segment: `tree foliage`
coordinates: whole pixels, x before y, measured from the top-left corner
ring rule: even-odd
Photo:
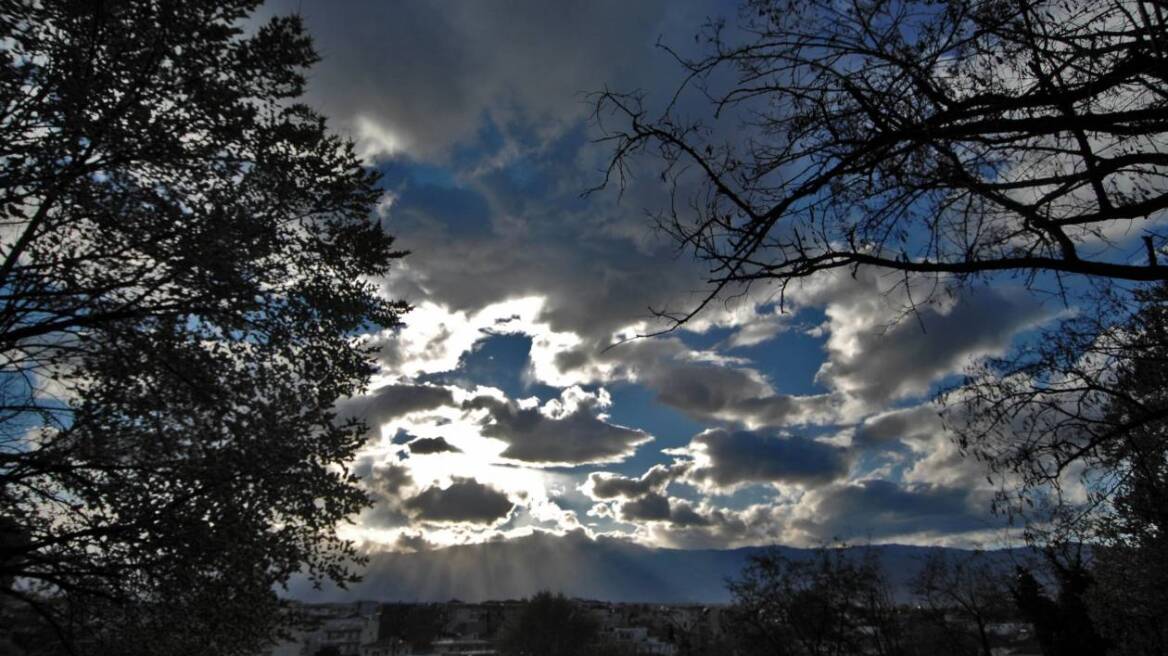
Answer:
[[[1110,640],[1114,653],[1148,654],[1162,652],[1168,640],[1162,621],[1168,614],[1168,581],[1163,564],[1168,553],[1168,514],[1168,401],[1165,363],[1168,359],[1168,285],[1158,284],[1137,290],[1133,295],[1114,291],[1099,304],[1100,311],[1069,317],[999,360],[990,361],[973,370],[965,385],[950,395],[946,419],[968,453],[985,461],[1005,483],[997,501],[1002,510],[1025,518],[1032,539],[1050,545],[1087,541],[1093,545],[1090,563],[1077,565],[1091,581],[1090,593],[1083,592],[1103,636]]]
[[[0,5],[0,424],[0,595],[34,606],[69,650],[108,653],[246,653],[269,638],[277,613],[273,588],[298,572],[344,583],[355,552],[334,527],[367,501],[343,465],[361,443],[364,427],[334,420],[333,402],[360,391],[373,371],[369,350],[353,338],[361,331],[395,325],[404,306],[381,298],[374,282],[399,254],[371,214],[380,195],[375,174],[363,168],[350,143],[327,132],[323,117],[297,101],[315,55],[298,17],[276,18],[254,29],[242,27],[258,3],[252,0],[120,0],[108,2],[14,0]]]
[[[709,47],[699,59],[677,58],[689,76],[661,115],[649,111],[639,95],[600,94],[596,111],[615,153],[605,180],[630,174],[636,154],[649,151],[664,163],[663,179],[672,181],[678,197],[658,223],[710,265],[711,290],[704,303],[668,317],[681,324],[724,290],[760,281],[789,282],[824,271],[865,266],[936,277],[947,284],[996,271],[1021,272],[1030,280],[1044,272],[1141,281],[1168,280],[1168,269],[1157,261],[1164,234],[1153,220],[1168,208],[1168,158],[1162,150],[1168,121],[1168,16],[1163,0],[748,0],[737,31],[715,21],[702,35]],[[714,123],[692,119],[686,95],[695,90],[712,104]],[[1123,237],[1144,229],[1147,251],[1123,248]]]
[[[1091,312],[1081,312],[1044,330],[1039,338],[1026,341],[1004,357],[987,361],[970,370],[966,382],[947,396],[946,420],[968,453],[987,462],[993,470],[1015,482],[999,500],[1006,511],[1025,514],[1036,509],[1051,512],[1056,523],[1037,527],[1065,538],[1102,528],[1121,541],[1164,526],[1164,518],[1153,507],[1158,499],[1165,499],[1164,425],[1168,418],[1168,400],[1164,396],[1164,364],[1168,347],[1168,285],[1158,284],[1129,294],[1117,289],[1103,297]]]
[[[379,606],[377,617],[378,627],[378,636],[382,639],[400,640],[419,652],[429,649],[435,639],[439,637],[447,620],[447,613],[444,607],[438,604],[416,604],[392,603]]]
[[[1046,586],[1039,581],[1031,567],[1019,567],[1011,591],[1014,600],[1023,617],[1033,626],[1042,653],[1048,656],[1087,656],[1096,654],[1115,653],[1106,639],[1100,635],[1088,609],[1088,597],[1096,583],[1080,545],[1063,544],[1044,548],[1044,570],[1056,590],[1054,596],[1049,593]]]
[[[1168,285],[1157,285],[1138,294],[1138,309],[1125,327],[1126,357],[1118,363],[1115,374],[1116,387],[1124,392],[1109,400],[1103,420],[1111,425],[1124,427],[1122,434],[1100,442],[1090,464],[1107,472],[1105,512],[1095,514],[1092,528],[1101,543],[1095,554],[1093,614],[1102,631],[1117,647],[1116,653],[1146,656],[1168,652],[1168,551],[1168,350]]]
[[[500,653],[506,656],[583,656],[596,653],[601,647],[598,622],[584,608],[559,594],[554,595],[549,592],[539,592],[526,602],[523,610],[502,627],[498,640]]]

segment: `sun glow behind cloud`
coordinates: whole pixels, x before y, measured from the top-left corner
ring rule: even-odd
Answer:
[[[405,142],[398,134],[383,126],[370,117],[360,115],[354,118],[355,133],[354,140],[356,144],[358,156],[367,163],[374,164],[379,161],[395,156],[405,150]]]
[[[382,282],[385,295],[414,305],[400,329],[368,337],[383,364],[367,395],[342,407],[373,424],[357,465],[381,504],[348,530],[377,548],[411,550],[524,535],[538,530],[619,536],[655,545],[727,547],[776,541],[806,544],[831,537],[952,543],[985,535],[984,475],[959,454],[937,420],[930,393],[974,357],[997,353],[1052,313],[1005,285],[945,298],[905,316],[905,280],[844,271],[788,287],[780,314],[775,289],[760,284],[742,296],[714,305],[682,330],[656,339],[614,343],[661,327],[648,307],[679,308],[699,296],[706,271],[654,236],[643,209],[669,207],[668,186],[651,175],[631,179],[623,193],[580,194],[598,183],[609,154],[593,138],[579,90],[668,86],[675,64],[655,47],[659,35],[684,53],[693,27],[735,8],[733,2],[678,6],[654,1],[589,3],[588,10],[547,11],[545,3],[517,3],[505,20],[473,3],[440,9],[427,3],[350,3],[326,10],[305,8],[310,27],[326,54],[312,86],[336,123],[350,128],[361,157],[381,171],[385,189],[378,217],[411,255]],[[482,512],[465,521],[447,521],[450,498],[479,500]],[[588,481],[599,473],[623,481],[627,494],[600,498]],[[410,449],[420,439],[430,449]]]

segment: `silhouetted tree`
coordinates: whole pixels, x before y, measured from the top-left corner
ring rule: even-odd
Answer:
[[[1164,320],[1168,288],[1158,285],[1130,294],[1116,289],[1098,298],[1093,312],[1082,312],[1043,331],[1038,339],[1028,340],[1003,358],[988,360],[970,370],[965,382],[946,396],[946,420],[965,452],[984,461],[1008,483],[997,501],[1002,510],[1025,515],[1039,510],[1058,521],[1041,527],[1054,542],[1085,533],[1102,516],[1116,510],[1117,495],[1140,477],[1148,494],[1164,493],[1152,482],[1164,457],[1149,446],[1163,442],[1159,434],[1168,418],[1168,401],[1159,390],[1164,375],[1158,367],[1168,349],[1168,324]],[[1069,485],[1078,501],[1067,502],[1065,491]],[[1156,523],[1154,512],[1145,519]]]
[[[747,0],[739,30],[715,21],[700,35],[708,45],[705,57],[678,60],[689,75],[662,114],[649,111],[639,95],[599,94],[596,115],[616,153],[605,178],[625,180],[636,155],[647,151],[663,161],[662,177],[680,194],[657,222],[710,265],[710,294],[699,305],[665,317],[683,323],[722,291],[764,280],[786,284],[827,270],[872,267],[934,277],[943,285],[995,271],[1068,274],[1137,281],[1168,280],[1168,269],[1156,260],[1164,235],[1144,220],[1168,208],[1168,161],[1161,146],[1168,124],[1168,14],[1161,0],[929,0],[837,2],[833,0]],[[1135,228],[1147,231],[1147,256],[1135,261],[1111,239]],[[689,99],[693,90],[710,100],[714,123],[695,121]]]
[[[1086,599],[1094,580],[1083,558],[1081,547],[1072,545],[1069,551],[1052,547],[1045,550],[1047,570],[1058,589],[1056,596],[1052,599],[1030,569],[1019,566],[1012,591],[1017,607],[1033,626],[1043,654],[1050,656],[1088,656],[1108,653],[1108,643],[1099,633],[1089,614]]]
[[[1092,544],[1092,592],[1087,597],[1101,630],[1119,653],[1158,653],[1167,643],[1162,619],[1168,616],[1168,579],[1163,565],[1168,546],[1164,537],[1168,524],[1168,380],[1164,364],[1168,361],[1168,286],[1159,283],[1128,294],[1115,290],[1101,299],[1098,312],[1079,314],[1044,332],[1040,339],[1030,340],[1003,359],[988,362],[973,371],[964,386],[950,394],[947,420],[967,452],[987,462],[1005,484],[997,501],[1001,509],[1030,519],[1029,531],[1033,540],[1050,545],[1087,540]]]
[[[1147,655],[1168,653],[1168,460],[1168,287],[1160,285],[1138,293],[1139,308],[1124,326],[1123,341],[1128,346],[1114,373],[1114,388],[1123,392],[1109,398],[1102,421],[1106,425],[1124,427],[1123,433],[1101,441],[1087,459],[1094,469],[1102,472],[1103,483],[1093,497],[1102,501],[1103,511],[1093,513],[1092,529],[1099,543],[1094,551],[1093,573],[1096,584],[1090,597],[1094,617],[1119,654]]]
[[[604,181],[624,181],[643,154],[662,161],[661,178],[674,189],[674,201],[656,221],[710,266],[709,291],[702,301],[679,312],[661,312],[675,327],[691,319],[718,295],[762,282],[776,283],[781,294],[791,282],[839,269],[872,267],[903,275],[906,287],[925,277],[942,289],[1001,271],[1052,284],[1063,294],[1082,292],[1062,277],[1073,274],[1096,288],[1082,299],[1086,309],[1002,359],[980,364],[948,399],[947,419],[965,452],[989,462],[1003,491],[997,509],[1041,519],[1027,526],[1030,538],[1051,546],[1101,538],[1099,582],[1083,589],[1133,592],[1130,604],[1148,612],[1113,630],[1132,636],[1163,623],[1165,480],[1165,331],[1159,326],[1166,302],[1163,217],[1168,208],[1168,5],[1159,0],[916,0],[903,1],[746,0],[738,31],[712,22],[704,32],[705,55],[678,59],[688,76],[661,113],[649,110],[640,94],[599,93],[595,114],[615,152]],[[1139,640],[1147,653],[1161,652],[1165,634],[1149,629]],[[710,102],[711,119],[693,119],[692,92]],[[1061,589],[1073,600],[1089,596],[1065,571]],[[1133,297],[1127,283],[1156,284]],[[1125,243],[1142,231],[1142,247]],[[1090,576],[1085,564],[1068,570]]]
[[[967,557],[947,555],[944,551],[937,551],[929,555],[912,583],[914,593],[928,612],[929,619],[938,625],[947,637],[946,652],[957,655],[992,656],[991,623],[1004,619],[1011,604],[1009,588],[994,565],[987,561],[984,552],[974,552]]]
[[[442,605],[435,604],[382,604],[378,610],[379,638],[396,638],[408,644],[416,651],[421,652],[427,650],[442,632],[446,619],[446,613]]]
[[[559,594],[553,595],[549,592],[539,592],[525,603],[523,610],[502,627],[498,640],[499,650],[505,656],[582,656],[594,654],[602,645],[596,620],[584,608]]]
[[[889,656],[902,653],[898,612],[890,589],[874,552],[864,552],[860,557],[852,550],[820,548],[810,560],[792,560],[775,550],[752,556],[738,579],[728,582],[733,604],[729,614],[730,632],[736,636],[739,652],[746,654],[821,656],[865,653]]]
[[[35,608],[61,643],[32,647],[99,653],[253,654],[269,638],[278,616],[274,587],[300,571],[315,580],[348,581],[356,553],[334,528],[368,501],[344,465],[363,441],[364,426],[335,420],[335,400],[360,392],[374,370],[370,347],[353,336],[395,325],[404,306],[382,298],[375,281],[399,254],[371,214],[380,196],[376,175],[365,169],[348,142],[327,133],[323,117],[296,101],[315,55],[298,17],[283,17],[244,29],[257,0],[18,0],[0,4],[0,493],[5,538],[0,541],[0,595]]]

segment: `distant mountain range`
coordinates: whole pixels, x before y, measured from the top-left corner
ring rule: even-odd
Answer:
[[[455,599],[469,602],[527,597],[541,590],[560,592],[571,597],[620,602],[683,603],[727,603],[730,598],[724,582],[738,575],[750,555],[764,551],[764,546],[726,550],[685,550],[652,548],[610,538],[591,539],[579,533],[562,537],[537,533],[524,538],[411,553],[384,553],[373,556],[361,582],[344,591],[329,585],[317,591],[301,579],[290,586],[289,596],[308,602],[371,601],[444,601]],[[907,599],[909,584],[930,552],[945,551],[956,556],[969,552],[956,549],[894,545],[873,545],[898,596]],[[1004,573],[1012,571],[1014,563],[1033,556],[1030,550],[1000,550],[990,554]],[[813,550],[774,546],[792,559],[809,558]],[[858,554],[861,548],[853,547],[851,552]]]

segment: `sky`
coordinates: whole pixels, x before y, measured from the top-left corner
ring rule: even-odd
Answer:
[[[367,395],[340,403],[341,415],[365,418],[371,433],[353,467],[375,503],[341,531],[371,550],[413,551],[520,537],[535,532],[626,538],[642,545],[678,548],[724,548],[775,543],[804,547],[831,541],[990,546],[1006,540],[1005,522],[989,512],[994,489],[980,463],[962,457],[937,415],[936,392],[957,380],[972,359],[997,355],[1064,310],[1006,280],[937,297],[910,317],[901,278],[872,271],[826,273],[789,288],[780,311],[775,289],[762,286],[713,306],[680,329],[651,339],[624,339],[662,327],[649,308],[689,309],[705,292],[705,270],[656,229],[647,212],[668,206],[669,190],[648,158],[627,183],[585,193],[601,183],[611,153],[592,114],[590,92],[645,90],[647,105],[662,106],[684,75],[663,44],[682,54],[697,52],[694,36],[709,18],[737,16],[733,3],[644,1],[458,3],[296,0],[269,3],[266,13],[301,12],[323,60],[311,72],[307,101],[327,114],[334,129],[352,138],[365,161],[383,174],[379,219],[411,254],[382,282],[384,293],[413,305],[399,329],[365,337],[377,345],[381,371]],[[699,117],[708,107],[701,97],[681,97],[677,110]],[[735,127],[730,116],[711,125],[732,139]]]

